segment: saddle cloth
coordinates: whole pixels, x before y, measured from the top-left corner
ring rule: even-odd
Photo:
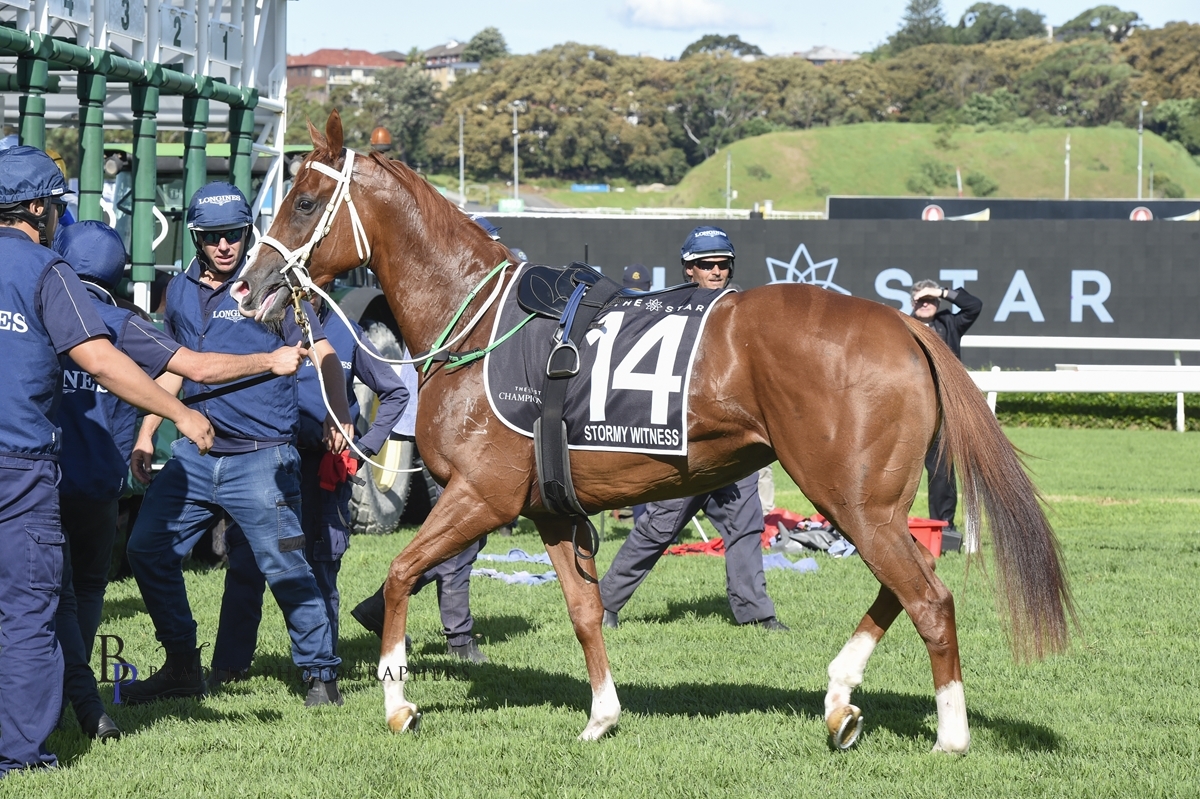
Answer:
[[[618,296],[601,312],[578,345],[580,372],[569,380],[564,413],[570,449],[628,452],[663,455],[687,455],[688,390],[693,359],[711,308],[732,289],[708,290],[690,285],[644,297]],[[485,356],[485,389],[491,409],[504,425],[532,439],[534,422],[541,416],[541,394],[557,321],[540,317],[529,322],[520,332]],[[528,314],[515,300],[519,274],[507,285],[491,333],[491,342],[508,332]]]

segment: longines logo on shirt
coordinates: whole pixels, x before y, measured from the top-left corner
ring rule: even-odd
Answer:
[[[0,309],[0,330],[9,330],[19,333],[24,333],[28,331],[28,326],[25,318],[23,314]]]
[[[238,322],[245,318],[238,309],[222,309],[214,312],[213,314],[213,318],[219,318],[227,321]]]

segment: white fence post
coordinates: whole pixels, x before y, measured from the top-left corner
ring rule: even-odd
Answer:
[[[987,393],[987,403],[994,416],[996,415],[997,396],[997,392],[993,391]],[[993,365],[991,369],[992,372],[997,372],[1001,371],[1000,366]]]
[[[1178,432],[1184,432],[1186,427],[1185,421],[1184,398],[1184,394],[1181,392],[1177,394],[1177,411],[1176,426]],[[1174,354],[1176,366],[1181,366],[1181,359],[1180,354],[1177,350]]]

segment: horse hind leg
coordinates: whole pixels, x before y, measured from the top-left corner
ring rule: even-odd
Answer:
[[[576,557],[572,540],[572,520],[558,517],[539,517],[535,521],[559,579],[576,636],[582,646],[592,692],[592,703],[588,722],[578,740],[597,740],[618,723],[621,707],[611,673],[601,627],[603,611],[594,561]],[[580,549],[586,555],[593,555],[589,545],[580,544]],[[579,540],[585,540],[587,535],[580,535]]]

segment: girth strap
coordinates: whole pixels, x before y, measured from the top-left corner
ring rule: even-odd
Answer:
[[[547,374],[542,393],[542,415],[534,424],[535,453],[540,492],[546,508],[555,514],[588,517],[578,500],[571,480],[570,459],[564,415],[567,383],[579,371],[579,355],[574,341],[581,339],[599,313],[621,290],[621,286],[601,275],[594,285],[578,284],[560,320],[561,327],[555,333],[556,344],[547,363]],[[574,355],[574,362],[568,357],[569,353]]]

